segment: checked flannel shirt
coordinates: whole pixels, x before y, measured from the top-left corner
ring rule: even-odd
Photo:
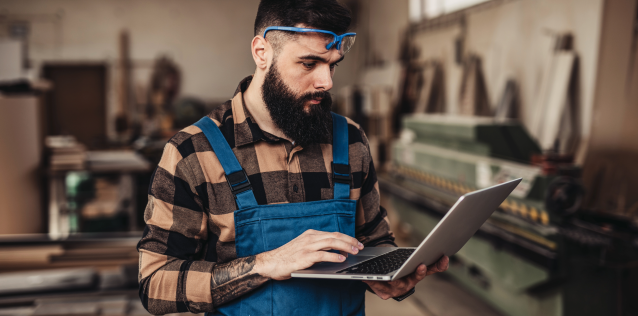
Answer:
[[[233,213],[237,208],[219,161],[201,130],[195,126],[189,126],[172,137],[166,145],[160,162],[152,177],[147,208],[144,217],[147,226],[138,245],[140,297],[147,310],[154,314],[213,311],[211,291],[211,279],[214,265],[236,259],[234,222]],[[293,203],[332,199],[333,195],[331,170],[332,148],[331,142],[312,145],[302,148],[261,130],[251,117],[244,104],[242,95],[253,77],[249,76],[240,82],[233,98],[217,108],[208,115],[219,127],[249,177],[256,200],[261,205],[283,203]],[[349,160],[352,172],[350,199],[357,200],[355,237],[366,246],[395,245],[385,209],[380,206],[379,188],[367,138],[359,126],[348,118],[349,146]]]

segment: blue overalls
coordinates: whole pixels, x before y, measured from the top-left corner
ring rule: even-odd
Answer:
[[[350,191],[350,167],[348,159],[348,130],[346,118],[333,113],[333,160],[332,167],[334,190],[334,199],[309,202],[265,205],[257,205],[248,177],[215,123],[206,116],[195,124],[204,132],[223,168],[228,182],[235,197],[238,208],[234,213],[236,252],[239,258],[254,255],[275,249],[287,243],[309,229],[330,232],[336,231],[354,237],[355,223],[356,201],[349,199]],[[247,294],[218,308],[215,312],[206,315],[365,315],[364,298],[366,285],[360,281],[300,279],[294,278],[282,281],[271,280],[254,291]]]

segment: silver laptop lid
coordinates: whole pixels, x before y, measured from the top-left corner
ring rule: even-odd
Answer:
[[[467,242],[516,187],[521,182],[521,178],[462,195],[419,246],[412,255],[397,272],[392,279],[398,279],[415,271],[417,266],[423,263],[427,265],[433,264],[444,255],[449,256],[456,254]]]

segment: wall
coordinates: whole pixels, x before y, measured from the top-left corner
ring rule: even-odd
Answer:
[[[31,21],[29,53],[36,70],[42,62],[106,61],[115,67],[118,54],[118,35],[121,29],[130,30],[131,46],[131,58],[137,61],[137,80],[147,83],[152,60],[162,54],[170,55],[181,68],[183,74],[182,93],[210,100],[223,100],[231,97],[238,82],[245,76],[253,73],[254,67],[249,47],[253,34],[253,24],[259,0],[242,0],[240,5],[238,1],[224,0],[209,1],[205,0],[115,0],[111,1],[91,0],[3,0],[0,4],[0,10],[14,18],[19,18]],[[117,99],[115,92],[117,73],[112,66],[110,74],[109,117],[113,116],[114,103]]]
[[[101,60],[115,61],[117,57],[118,31],[129,28],[131,39],[131,55],[133,59],[150,61],[162,53],[172,56],[182,68],[184,73],[183,92],[209,98],[227,98],[232,94],[238,81],[244,76],[254,71],[254,64],[250,55],[249,45],[253,34],[253,23],[258,4],[258,0],[244,0],[241,7],[236,1],[226,0],[209,1],[191,0],[182,1],[170,0],[99,1],[95,0],[4,0],[0,5],[11,15],[21,15],[33,18],[30,48],[30,57],[36,62],[54,61]],[[58,14],[62,16],[58,22],[39,21],[34,17],[41,14],[49,15]]]
[[[592,209],[614,213],[619,216],[631,217],[638,224],[638,168],[636,164],[638,157],[638,125],[636,121],[638,117],[638,36],[635,32],[637,1],[605,0],[603,12],[604,20],[601,32],[600,51],[592,121],[592,133],[588,143],[586,163],[583,176],[588,195],[587,206]]]
[[[594,99],[603,0],[494,0],[492,4],[486,3],[484,9],[470,10],[466,13],[466,28],[465,53],[474,53],[481,57],[490,101],[494,105],[498,102],[508,78],[516,79],[519,87],[523,123],[529,126],[532,120],[536,95],[539,89],[544,64],[549,58],[554,41],[553,33],[570,32],[574,35],[574,48],[579,57],[580,75],[580,122],[585,136],[590,134],[591,119]],[[421,59],[426,60],[434,58],[441,60],[444,66],[447,105],[450,113],[457,113],[462,67],[454,62],[454,41],[463,31],[459,23],[452,23],[448,25],[419,32],[415,36],[415,43],[421,50]]]
[[[611,0],[606,0],[604,8],[605,21],[602,27],[602,37],[600,43],[600,54],[595,92],[595,106],[593,110],[593,131],[589,145],[592,151],[623,151],[638,154],[638,125],[636,121],[638,117],[638,56],[636,44],[637,38],[634,29],[637,5],[635,1]]]
[[[397,61],[401,42],[403,35],[409,24],[409,4],[407,0],[397,0],[393,1],[383,0],[370,0],[366,1],[361,1],[361,11],[363,15],[361,19],[361,27],[367,32],[365,36],[367,43],[364,42],[362,46],[366,48],[368,54],[373,54],[375,59],[379,62],[384,64]],[[370,63],[372,56],[368,56],[368,63]]]
[[[354,13],[353,30],[357,35],[355,44],[342,63],[340,63],[335,74],[333,93],[338,93],[341,88],[354,84],[370,84],[369,77],[374,77],[374,80],[386,83],[394,78],[380,78],[375,74],[367,75],[371,72],[375,73],[396,66],[402,37],[409,24],[409,13],[408,0],[353,0],[348,3]]]

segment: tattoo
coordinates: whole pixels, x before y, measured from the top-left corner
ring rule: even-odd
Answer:
[[[257,288],[266,282],[268,279],[258,274],[250,274],[229,282],[212,291],[213,306],[218,306],[233,300]]]
[[[250,257],[240,258],[223,264],[215,265],[213,269],[213,275],[211,281],[211,289],[214,306],[218,306],[235,299],[255,289],[264,283],[269,279],[258,274],[251,272],[255,264],[255,255]]]

